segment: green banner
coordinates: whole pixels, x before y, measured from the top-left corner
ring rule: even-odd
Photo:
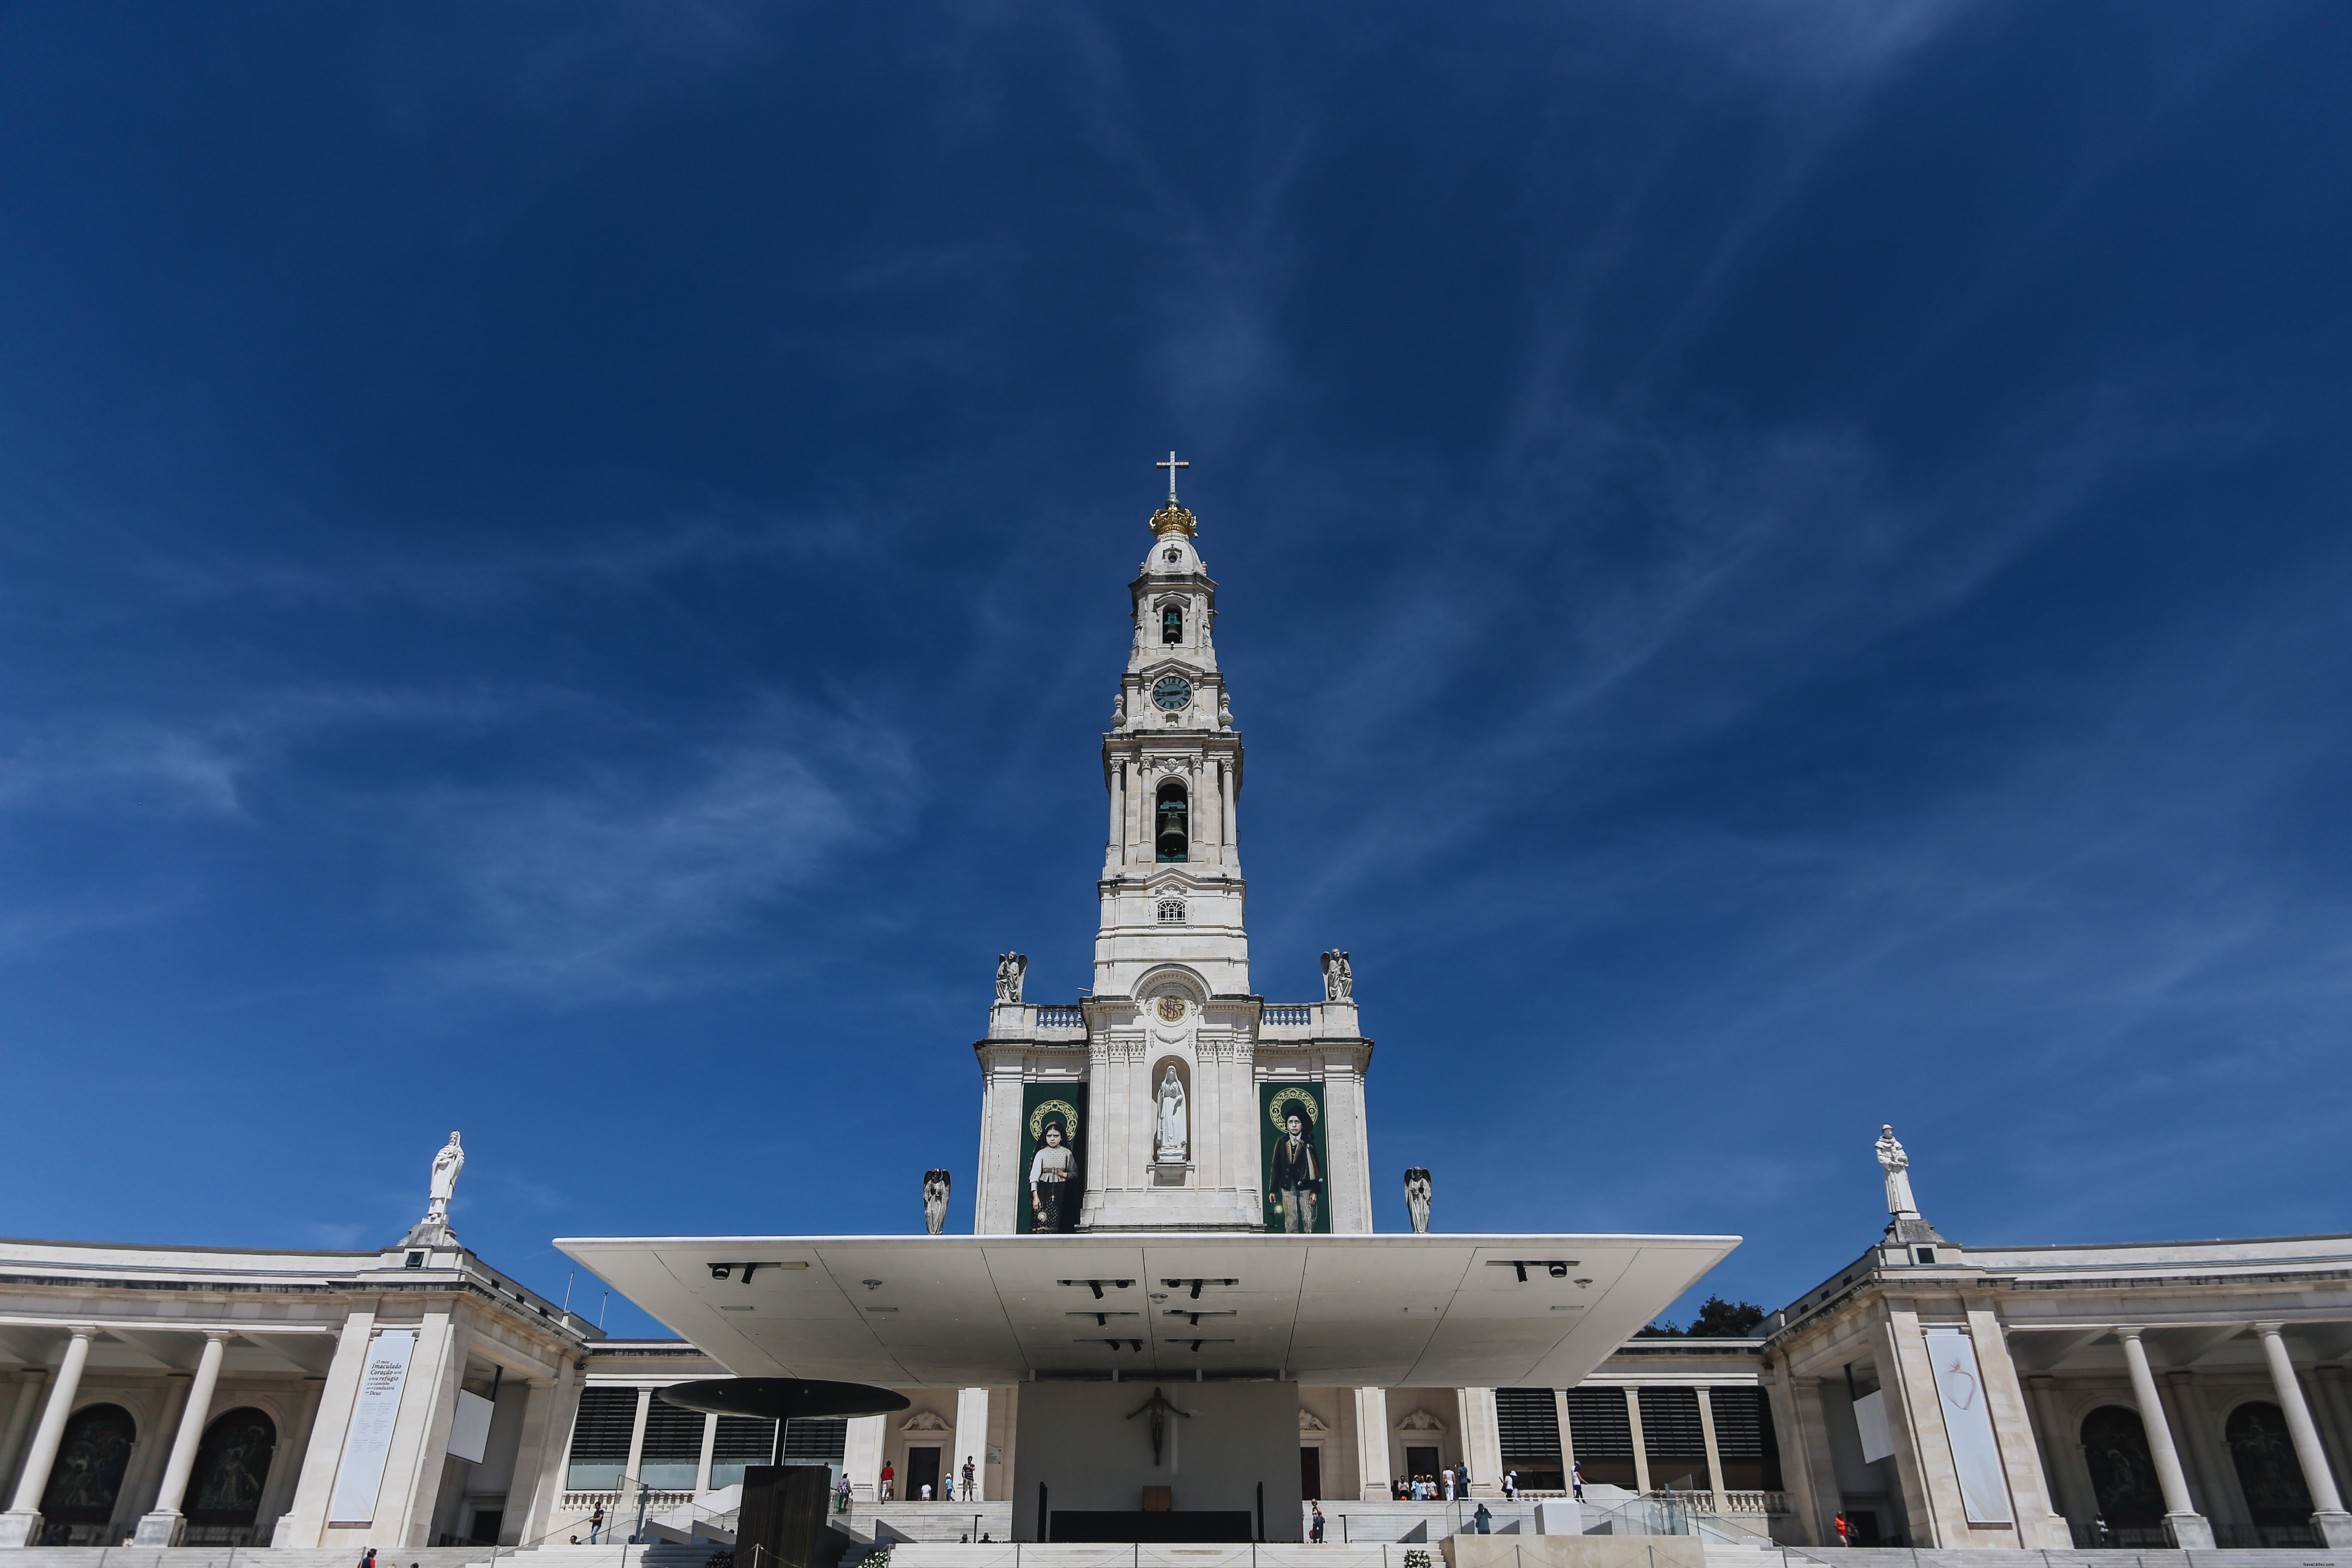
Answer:
[[[1017,1205],[1017,1232],[1053,1231],[1067,1232],[1075,1228],[1085,1188],[1084,1158],[1087,1101],[1087,1085],[1083,1082],[1031,1083],[1024,1086],[1020,1184]],[[1048,1134],[1058,1130],[1058,1141]],[[1052,1179],[1058,1171],[1062,1180]]]
[[[1265,1223],[1268,1231],[1329,1234],[1328,1174],[1322,1082],[1272,1082],[1261,1084]]]

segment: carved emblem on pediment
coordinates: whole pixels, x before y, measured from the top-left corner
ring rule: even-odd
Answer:
[[[1445,1423],[1424,1408],[1417,1408],[1397,1420],[1393,1430],[1403,1433],[1443,1435],[1449,1430]]]
[[[937,1413],[929,1410],[918,1410],[900,1424],[900,1430],[904,1433],[932,1435],[943,1435],[951,1434],[953,1427]]]
[[[1312,1411],[1302,1407],[1298,1413],[1298,1431],[1301,1436],[1328,1434],[1330,1426]]]

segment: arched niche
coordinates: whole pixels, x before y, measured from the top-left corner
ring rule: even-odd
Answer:
[[[191,1525],[249,1527],[256,1521],[269,1474],[277,1436],[276,1425],[264,1411],[248,1406],[233,1409],[214,1419],[205,1430],[193,1468],[184,1511]]]
[[[136,1422],[121,1405],[103,1403],[83,1406],[68,1417],[40,1507],[45,1522],[49,1525],[103,1524],[110,1520],[136,1437]]]
[[[2252,1399],[2235,1406],[2225,1422],[2224,1436],[2252,1521],[2260,1531],[2307,1526],[2313,1510],[2310,1493],[2283,1411],[2275,1403]],[[2264,1538],[2264,1546],[2290,1544]]]
[[[2110,1405],[2095,1408],[2084,1416],[2079,1432],[2100,1516],[2114,1528],[2159,1526],[2165,1512],[2164,1500],[2140,1415],[2129,1407]]]

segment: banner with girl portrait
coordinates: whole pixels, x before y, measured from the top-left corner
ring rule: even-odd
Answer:
[[[1073,1231],[1085,1189],[1084,1157],[1087,1086],[1082,1082],[1030,1083],[1024,1086],[1019,1195],[1016,1201],[1016,1228],[1019,1233]]]

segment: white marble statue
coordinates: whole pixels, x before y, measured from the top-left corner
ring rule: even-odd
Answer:
[[[942,1235],[950,1191],[950,1174],[947,1170],[935,1168],[926,1172],[922,1187],[922,1203],[928,1235]]]
[[[459,1131],[452,1131],[447,1144],[437,1152],[431,1167],[430,1195],[426,1222],[446,1226],[447,1222],[447,1206],[453,1195],[456,1184],[467,1158],[461,1146]]]
[[[1178,1075],[1176,1065],[1171,1061],[1156,1091],[1156,1132],[1157,1160],[1163,1163],[1180,1163],[1184,1160],[1189,1140],[1189,1123],[1185,1089]]]
[[[996,974],[996,997],[1000,1002],[1019,1003],[1022,999],[1023,984],[1027,962],[1025,955],[1016,952],[1000,954]]]
[[[1908,1175],[1909,1161],[1904,1147],[1894,1134],[1890,1125],[1884,1125],[1874,1150],[1885,1174],[1885,1196],[1889,1214],[1895,1216],[1916,1218],[1918,1215]]]
[[[1321,955],[1326,988],[1326,999],[1331,1001],[1352,1000],[1352,972],[1348,953],[1341,950],[1331,950]]]
[[[1405,1189],[1411,1223],[1414,1234],[1427,1234],[1429,1224],[1433,1186],[1430,1173],[1426,1168],[1416,1167],[1406,1170],[1404,1177]]]

